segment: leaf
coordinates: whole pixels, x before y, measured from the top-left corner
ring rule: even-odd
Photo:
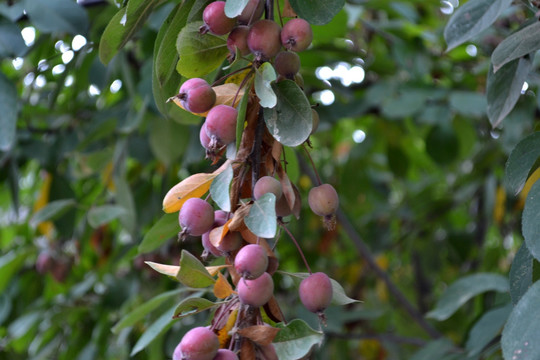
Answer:
[[[225,15],[230,18],[233,18],[241,14],[244,9],[249,2],[249,0],[227,0],[225,6]]]
[[[182,250],[180,262],[180,268],[176,277],[183,284],[189,287],[198,288],[202,288],[207,287],[214,284],[215,280],[208,272],[202,263],[194,256],[186,250]]]
[[[290,4],[298,16],[306,20],[313,25],[324,25],[331,21],[334,16],[344,7],[345,0],[313,0],[309,1],[301,0],[289,0]]]
[[[504,66],[495,74],[491,66],[487,78],[487,114],[493,128],[497,127],[507,115],[511,112],[521,95],[521,91],[524,83],[532,67],[532,59],[526,58],[522,58],[511,61]]]
[[[176,308],[174,312],[174,319],[182,318],[193,315],[212,308],[222,304],[221,302],[215,303],[209,300],[202,298],[196,297],[192,297],[183,300]]]
[[[515,305],[532,284],[533,276],[533,257],[527,248],[526,244],[522,244],[515,256],[512,262],[509,275],[511,300]]]
[[[332,290],[333,294],[331,304],[340,306],[349,304],[353,303],[362,302],[351,298],[346,295],[345,291],[341,285],[335,280],[330,278],[332,286]],[[302,280],[306,278],[311,274],[307,273],[291,273],[283,271],[278,271],[279,273],[290,276],[293,280],[296,287],[298,288]]]
[[[210,187],[210,194],[214,202],[224,211],[228,212],[231,210],[230,197],[230,185],[233,178],[233,170],[231,165],[228,165],[223,172],[222,172],[215,178]]]
[[[110,330],[115,334],[117,334],[123,329],[134,325],[141,320],[148,314],[159,307],[161,305],[168,300],[187,290],[188,289],[182,288],[184,289],[178,289],[165,292],[159,295],[136,307],[128,313],[122,317],[122,319]]]
[[[224,299],[231,295],[233,292],[232,286],[230,284],[227,280],[222,273],[218,272],[218,278],[215,284],[214,285],[213,291],[215,296],[220,299]]]
[[[141,243],[138,248],[139,254],[143,253],[147,253],[152,251],[156,249],[169,239],[176,235],[180,231],[180,227],[177,214],[164,214],[152,227],[145,235]]]
[[[88,28],[89,22],[88,16],[84,8],[73,1],[67,0],[50,0],[44,1],[24,0],[24,8],[33,25],[40,31],[44,33],[62,33],[66,32],[74,35],[79,34],[86,34]]]
[[[255,325],[240,329],[238,332],[239,335],[247,338],[253,341],[258,344],[265,346],[271,344],[275,337],[281,329],[277,328],[267,325]]]
[[[75,199],[64,199],[62,200],[57,200],[49,203],[34,214],[30,220],[30,226],[35,227],[42,222],[58,218],[68,210],[76,205]]]
[[[523,28],[507,37],[496,47],[491,56],[491,60],[493,67],[493,72],[496,73],[502,66],[511,61],[536,51],[540,49],[540,22],[537,21],[532,24]]]
[[[144,262],[154,270],[162,274],[172,277],[176,278],[180,269],[180,266],[169,265],[157,263],[149,261]]]
[[[510,6],[512,0],[470,0],[459,7],[449,20],[444,30],[444,37],[448,45],[447,52],[459,45],[471,39],[493,24],[502,13],[505,10]]]
[[[278,99],[277,105],[273,109],[264,108],[264,118],[268,129],[275,139],[284,145],[289,146],[297,146],[305,142],[311,133],[312,125],[312,114],[310,105],[304,93],[295,82],[289,80],[285,80],[278,83],[271,84]]]
[[[300,359],[307,355],[313,346],[321,343],[323,339],[323,333],[313,329],[302,320],[298,319],[294,319],[287,324],[280,323],[275,326],[280,329],[281,329],[274,339],[273,344],[279,359]]]
[[[184,203],[188,199],[197,197],[199,198],[209,190],[212,182],[218,174],[199,173],[190,176],[179,183],[169,190],[169,191],[165,196],[163,202],[163,211],[170,213],[179,211]]]
[[[445,338],[434,340],[429,342],[421,349],[415,353],[411,356],[410,360],[434,360],[432,359],[442,360],[444,355],[446,355],[451,352],[454,348],[453,344],[449,340]]]
[[[31,253],[31,251],[27,249],[22,249],[17,251],[13,250],[6,253],[0,256],[0,274],[2,274],[0,277],[0,293],[2,293],[12,278],[24,264],[25,260],[28,258]]]
[[[512,305],[508,304],[507,306],[496,308],[485,313],[474,325],[470,331],[466,344],[466,348],[469,356],[477,355],[498,335],[505,323],[512,309]]]
[[[436,162],[440,164],[449,164],[457,158],[459,154],[459,140],[453,128],[450,124],[438,124],[431,128],[425,141],[427,154]]]
[[[3,116],[0,116],[0,151],[9,151],[14,146],[16,139],[17,107],[18,102],[17,95],[17,91],[15,85],[2,73],[0,73],[0,112]]]
[[[275,195],[271,193],[267,193],[262,196],[253,203],[248,214],[244,220],[246,226],[256,235],[263,238],[272,238],[275,236],[277,227],[277,220],[275,210]]]
[[[163,313],[158,319],[147,328],[145,330],[142,335],[134,346],[129,356],[133,356],[148,346],[153,340],[166,332],[173,324],[175,320],[173,319],[174,309],[175,308],[171,308]]]
[[[190,134],[185,125],[178,124],[178,123],[171,120],[155,117],[151,123],[150,128],[150,146],[156,157],[168,167],[175,163],[185,151],[187,147]]]
[[[538,340],[538,334],[540,334],[540,308],[537,301],[540,297],[540,281],[537,281],[522,297],[512,311],[502,333],[501,345],[503,354],[505,359],[523,360],[526,359],[536,359],[540,358],[540,343]]]
[[[532,167],[540,155],[540,132],[535,132],[519,142],[511,153],[506,164],[505,173],[505,185],[508,191],[517,195],[522,189],[526,182],[529,173]]]
[[[123,207],[116,205],[102,205],[104,206],[95,207],[91,208],[88,213],[88,222],[93,228],[97,228],[102,225],[108,223],[122,215],[126,213],[126,211]]]
[[[237,120],[236,133],[236,149],[238,153],[241,143],[242,135],[244,128],[244,124],[246,119],[247,107],[249,100],[250,96],[249,95],[249,91],[246,91],[241,98],[240,102],[237,108],[238,112]]]
[[[488,291],[507,292],[509,289],[508,280],[504,277],[498,274],[488,273],[478,273],[461,278],[448,287],[445,292],[438,301],[434,309],[426,314],[426,317],[442,321],[447,319],[459,309],[464,304],[470,299],[477,295]]]
[[[540,239],[538,235],[540,232],[540,181],[537,181],[532,187],[527,196],[522,216],[522,232],[528,249],[531,255],[538,260],[540,260]]]
[[[272,87],[272,82],[276,80],[276,75],[275,71],[273,67],[269,62],[265,62],[256,70],[255,75],[255,91],[260,101],[259,102],[262,107],[268,108],[272,108],[276,106],[277,102],[277,98]]]
[[[208,74],[221,65],[229,52],[224,39],[209,33],[204,34],[200,34],[199,29],[203,22],[198,21],[189,24],[183,28],[178,36],[176,44],[179,59],[176,69],[182,75],[189,78],[200,77]]]
[[[487,103],[486,99],[484,95],[476,92],[468,91],[452,91],[450,94],[449,101],[451,109],[457,113],[466,116],[470,116],[483,117],[486,112]]]
[[[221,104],[236,107],[239,103],[243,96],[245,92],[244,88],[240,89],[238,85],[233,83],[227,83],[222,85],[214,86],[213,88],[216,94],[216,101],[214,106],[221,105]],[[185,110],[182,105],[178,97],[174,96],[169,99],[169,100],[182,109]],[[195,115],[203,117],[207,116],[208,112],[202,113],[192,113]]]
[[[125,7],[119,10],[110,21],[102,34],[99,45],[99,57],[103,64],[108,64],[120,49],[124,47],[127,42],[131,39],[138,29],[142,27],[147,18],[151,13],[153,9],[159,2],[159,0],[130,0]]]
[[[114,183],[116,187],[116,202],[126,210],[124,214],[120,215],[120,220],[125,229],[133,236],[135,236],[135,231],[137,224],[135,203],[131,189],[128,183],[125,178],[119,177],[114,177]]]
[[[28,48],[26,46],[19,27],[12,22],[0,18],[0,58],[8,57],[12,57],[23,56],[26,52]]]

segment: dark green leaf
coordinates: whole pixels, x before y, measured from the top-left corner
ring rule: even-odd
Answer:
[[[303,143],[310,135],[312,127],[312,114],[310,105],[304,93],[295,82],[289,80],[285,80],[278,83],[273,83],[272,86],[278,98],[277,104],[273,109],[264,108],[264,118],[267,126],[273,137],[285,146],[297,146]]]
[[[500,69],[497,73],[493,73],[493,69],[491,66],[487,80],[487,115],[493,127],[497,127],[506,116],[511,112],[521,95],[521,91],[524,83],[532,67],[532,62],[530,58],[524,58],[516,59],[508,63]]]
[[[454,348],[453,344],[446,338],[441,338],[443,339],[434,340],[428,343],[421,349],[415,353],[411,356],[410,360],[432,360],[437,359],[443,360],[443,356],[444,356],[451,352]]]
[[[0,18],[0,58],[7,57],[11,57],[22,56],[28,50],[22,37],[20,28],[15,24]]]
[[[115,177],[114,182],[116,189],[116,200],[117,204],[125,209],[125,213],[119,216],[120,220],[122,224],[129,233],[134,236],[135,231],[137,224],[135,203],[133,197],[133,195],[129,186],[129,185],[125,179],[120,177]]]
[[[59,217],[63,214],[68,210],[76,205],[75,200],[71,199],[66,199],[62,200],[57,200],[49,203],[34,214],[30,220],[30,225],[34,227],[40,223],[49,220],[55,219]]]
[[[248,4],[249,0],[227,0],[226,2],[225,9],[225,13],[229,18],[233,18],[241,14],[247,4]]]
[[[23,249],[18,251],[13,250],[5,254],[0,257],[0,274],[2,274],[0,277],[0,292],[3,292],[6,287],[9,283],[11,279],[18,271],[24,264],[24,262],[31,253],[30,250]]]
[[[503,330],[501,343],[503,354],[505,359],[536,359],[540,358],[540,343],[538,340],[538,334],[540,334],[540,308],[537,301],[540,297],[540,281],[537,281],[523,296],[514,308]]]
[[[192,297],[193,298],[188,298],[182,301],[176,308],[174,314],[174,318],[183,318],[201,312],[205,310],[210,309],[221,304],[222,303],[215,303],[204,298]]]
[[[486,113],[487,102],[486,97],[482,94],[474,92],[462,91],[454,91],[450,93],[450,106],[456,113],[461,114],[465,116],[483,117]]]
[[[178,36],[176,46],[179,55],[179,59],[176,69],[182,75],[189,78],[196,77],[200,77],[208,74],[222,64],[223,61],[229,52],[226,45],[226,41],[222,38],[209,33],[205,34],[200,34],[199,29],[203,22],[197,22],[191,23],[184,27]]]
[[[274,338],[273,343],[274,346],[279,359],[300,359],[307,355],[312,348],[314,346],[321,343],[323,339],[323,333],[315,330],[302,320],[298,319],[294,319],[286,325],[280,323],[275,326],[280,329],[281,329]]]
[[[101,61],[105,64],[109,63],[119,50],[123,48],[136,32],[144,23],[159,0],[130,0],[125,7],[119,10],[112,18],[102,34],[99,46],[99,56]]]
[[[532,167],[540,155],[540,132],[535,132],[519,142],[517,146],[512,151],[506,164],[505,173],[505,184],[508,191],[514,194],[518,194],[522,189],[526,182],[529,173]]]
[[[299,17],[303,18],[313,25],[324,25],[331,21],[334,16],[342,9],[345,3],[345,0],[313,0],[309,1],[301,0],[288,0]]]
[[[108,223],[122,215],[127,211],[122,207],[115,205],[102,205],[104,206],[95,207],[89,210],[88,215],[88,221],[90,225],[94,228],[96,228],[104,224]]]
[[[86,34],[89,22],[87,13],[84,9],[74,1],[66,0],[50,0],[44,1],[24,0],[25,10],[33,25],[39,30],[44,33],[62,33],[66,32],[72,34]]]
[[[511,61],[536,51],[540,49],[540,22],[536,21],[532,25],[527,26],[507,37],[496,47],[492,54],[491,59],[493,66],[493,71],[496,73],[502,66]]]
[[[24,6],[25,8],[25,3],[22,1],[19,2],[10,4],[4,3],[0,4],[0,14],[1,14],[13,22],[15,22],[20,18],[23,16]]]
[[[504,10],[508,8],[512,1],[510,0],[470,0],[459,7],[450,19],[445,28],[444,32],[444,36],[448,46],[447,51],[452,49],[477,35],[494,23]]]
[[[229,164],[224,171],[219,174],[212,182],[210,189],[210,194],[214,202],[224,211],[228,212],[231,210],[230,197],[230,193],[229,191],[231,182],[233,178],[233,170],[231,165]]]
[[[150,146],[156,157],[168,167],[175,163],[181,156],[184,152],[189,142],[189,136],[190,134],[185,125],[179,124],[171,120],[156,117],[153,120],[150,129]]]
[[[525,244],[522,244],[520,248],[517,252],[512,262],[509,276],[510,288],[510,294],[513,302],[515,305],[532,284],[533,276],[533,257]]]
[[[426,141],[426,151],[433,160],[441,164],[446,164],[450,163],[456,159],[459,153],[459,141],[453,128],[448,124],[441,124],[433,127],[428,134]]]
[[[247,106],[250,98],[249,91],[245,91],[245,92],[237,108],[238,112],[236,130],[236,149],[238,152],[241,142],[242,134],[244,129],[244,125],[246,117]]]
[[[275,195],[271,193],[267,193],[260,197],[259,199],[255,200],[250,209],[248,216],[245,217],[244,221],[247,227],[256,235],[263,238],[272,238],[275,236],[277,227],[277,221],[275,209]]]
[[[169,214],[164,214],[152,227],[145,235],[138,249],[138,253],[147,253],[152,251],[158,248],[165,242],[174,236],[180,231],[180,227],[177,213],[173,213]]]
[[[522,232],[528,249],[533,257],[540,261],[540,236],[539,238],[540,230],[540,181],[536,181],[528,193],[522,216]]]
[[[467,341],[466,346],[469,356],[477,355],[498,335],[512,310],[512,306],[510,303],[509,305],[491,310],[485,313],[475,324],[470,331]]]
[[[464,304],[470,299],[475,296],[488,291],[507,292],[509,289],[508,280],[504,277],[500,275],[491,273],[478,273],[461,278],[448,287],[437,303],[435,309],[426,314],[426,317],[442,321],[447,319],[459,309]]]
[[[4,74],[0,73],[0,114],[3,114],[0,117],[0,151],[7,151],[11,149],[15,143],[16,137],[17,107],[17,92],[14,84],[7,79]]]
[[[198,288],[202,288],[207,287],[214,284],[215,280],[208,272],[202,263],[193,255],[186,250],[182,250],[180,262],[180,270],[177,275],[177,279],[183,284],[189,287]]]
[[[165,312],[153,323],[147,328],[134,346],[131,352],[130,356],[133,356],[139,352],[144,349],[155,339],[166,332],[173,324],[175,320],[173,319],[174,309],[173,307]]]
[[[260,106],[267,108],[273,108],[277,103],[277,98],[275,94],[271,83],[276,80],[276,75],[275,71],[273,67],[269,62],[265,62],[258,68],[255,74],[255,88],[256,94],[260,101]]]

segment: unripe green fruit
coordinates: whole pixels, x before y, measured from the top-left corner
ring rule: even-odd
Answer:
[[[252,25],[248,34],[247,43],[250,50],[255,56],[256,60],[261,61],[265,61],[275,56],[281,48],[280,37],[280,32],[281,30],[278,24],[274,21],[264,19],[266,20],[259,20]]]
[[[207,202],[199,198],[189,198],[183,205],[179,213],[179,222],[185,233],[194,236],[199,236],[210,230],[214,222],[214,211],[211,205]]]
[[[181,103],[182,107],[188,111],[195,113],[203,113],[211,109],[214,105],[216,101],[216,94],[212,87],[204,79],[198,78],[192,78],[183,83],[177,96]]]
[[[312,41],[313,37],[312,29],[307,21],[303,19],[299,18],[295,18],[286,23],[283,28],[281,32],[281,40],[282,44],[286,49],[298,52],[302,51],[308,48]]]
[[[264,10],[264,0],[250,0],[245,7],[241,14],[236,18],[240,24],[246,24],[248,25],[255,22],[260,19]]]
[[[298,55],[294,52],[288,51],[281,51],[275,56],[274,66],[277,73],[289,79],[294,79],[294,75],[300,70],[300,59]]]
[[[242,304],[258,307],[262,306],[268,302],[273,295],[274,285],[272,277],[266,272],[256,279],[250,280],[243,278],[237,283],[237,293]]]
[[[277,202],[282,196],[282,188],[281,184],[278,180],[273,177],[269,176],[263,176],[256,182],[253,191],[253,195],[254,199],[258,199],[262,196],[267,193],[274,193]]]
[[[224,35],[228,33],[233,29],[236,24],[236,19],[227,17],[224,10],[225,6],[225,1],[215,1],[207,5],[207,6],[203,12],[203,20],[205,25],[200,29],[201,33],[209,32],[216,35]]]
[[[339,198],[337,193],[335,189],[329,184],[323,184],[319,186],[312,188],[309,193],[308,198],[308,202],[311,209],[314,213],[320,216],[332,216],[337,210],[339,206]]]
[[[317,272],[312,274],[301,282],[299,289],[299,293],[301,301],[308,310],[314,313],[318,313],[324,311],[331,303],[333,293],[331,281],[327,275],[321,272]]]
[[[216,334],[206,327],[196,327],[187,332],[184,336],[181,341],[175,349],[173,355],[173,360],[213,360],[217,353],[219,348],[219,340]]]
[[[255,279],[264,274],[268,266],[268,257],[266,251],[262,246],[255,244],[250,244],[243,247],[237,254],[234,261],[234,266],[237,272],[245,278],[248,279]]]

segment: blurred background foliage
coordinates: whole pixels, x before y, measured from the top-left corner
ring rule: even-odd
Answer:
[[[152,271],[143,261],[177,264],[182,247],[197,255],[203,251],[198,239],[179,244],[175,236],[154,252],[139,254],[138,247],[147,231],[162,217],[161,202],[168,189],[190,174],[212,171],[197,138],[202,119],[177,110],[167,117],[162,114],[152,92],[153,47],[158,32],[176,1],[157,1],[121,51],[105,66],[98,56],[100,38],[119,5],[113,1],[23,0],[0,3],[0,90],[2,94],[0,176],[0,359],[128,359],[168,359],[183,333],[196,323],[205,323],[207,313],[175,322],[161,316],[186,295],[178,284]],[[463,276],[479,272],[507,274],[512,259],[522,242],[519,228],[524,196],[514,197],[501,187],[505,161],[518,141],[533,130],[540,102],[537,96],[538,76],[528,79],[517,106],[501,127],[493,129],[487,119],[485,89],[490,55],[497,43],[526,18],[524,7],[511,7],[500,21],[477,38],[446,53],[442,32],[456,3],[451,1],[350,1],[328,25],[314,26],[313,47],[300,54],[306,93],[321,115],[319,130],[311,138],[313,159],[323,179],[338,188],[343,212],[374,255],[374,260],[421,313],[429,312],[448,285]],[[489,292],[468,302],[446,321],[430,321],[445,337],[434,344],[426,333],[395,300],[380,277],[375,276],[342,226],[329,233],[304,202],[300,221],[292,220],[289,226],[303,248],[313,269],[324,271],[343,285],[348,295],[364,303],[327,309],[327,337],[314,359],[430,359],[429,346],[450,349],[451,356],[462,359],[474,323],[489,310],[508,301],[509,295]],[[291,280],[277,278],[277,295],[287,318],[300,317],[317,329],[317,318],[302,308]],[[289,174],[306,200],[311,184],[305,153],[294,148],[288,152]],[[292,243],[283,235],[277,248],[282,271],[306,271]],[[151,298],[175,289],[135,317],[128,326],[110,331],[121,318]],[[479,358],[502,359],[496,340]],[[6,125],[11,111],[17,115],[15,132]]]

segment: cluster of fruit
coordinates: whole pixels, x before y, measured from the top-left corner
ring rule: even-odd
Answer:
[[[241,358],[278,359],[271,341],[260,343],[240,335],[239,330],[253,326],[266,326],[261,315],[261,307],[272,320],[282,321],[279,308],[273,296],[274,290],[273,273],[278,269],[278,262],[272,248],[265,238],[253,234],[243,222],[250,207],[267,194],[274,194],[276,222],[288,232],[282,218],[293,214],[298,215],[301,204],[299,192],[289,181],[281,161],[282,145],[272,137],[261,120],[262,112],[252,84],[243,80],[241,86],[250,98],[245,119],[238,119],[239,113],[234,101],[230,104],[217,104],[215,89],[203,79],[195,78],[185,81],[176,97],[185,110],[198,114],[207,114],[200,132],[200,140],[208,155],[215,163],[226,146],[236,141],[237,122],[242,121],[244,131],[236,157],[232,162],[234,171],[230,197],[231,211],[215,210],[209,202],[198,197],[191,197],[182,203],[179,213],[179,222],[182,229],[180,237],[201,236],[204,249],[203,258],[211,255],[225,258],[228,273],[236,289],[216,311],[210,327],[195,327],[185,335],[174,351],[173,360],[190,359],[195,360],[236,359]],[[312,42],[312,31],[308,22],[299,18],[290,19],[282,28],[273,19],[273,2],[250,0],[237,18],[231,19],[225,15],[225,1],[214,1],[205,8],[200,32],[222,36],[228,34],[227,45],[230,51],[229,61],[235,57],[253,54],[252,71],[244,76],[251,76],[264,63],[270,62],[279,75],[278,80],[295,80],[300,67],[300,61],[296,52],[305,50]],[[310,275],[302,280],[299,289],[299,297],[304,306],[324,320],[324,311],[330,304],[333,294],[332,282],[328,276],[321,272],[312,273],[306,262]],[[339,203],[337,192],[330,184],[320,184],[309,191],[308,203],[314,213],[324,218],[328,228],[332,226]],[[236,316],[234,328],[227,330],[226,342],[217,336],[224,327],[223,318],[231,317]],[[314,129],[318,122],[318,114],[312,109]],[[304,261],[306,261],[297,242],[293,239]],[[266,10],[266,19],[260,19]],[[271,302],[274,310],[267,308]]]

